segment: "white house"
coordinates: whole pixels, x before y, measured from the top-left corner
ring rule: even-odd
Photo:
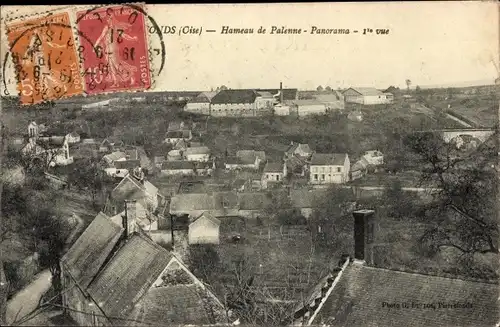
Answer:
[[[262,178],[262,188],[269,188],[270,184],[277,183],[281,183],[287,175],[287,165],[283,162],[267,162],[264,168]]]
[[[312,156],[310,166],[310,183],[315,184],[325,184],[334,183],[338,184],[345,183],[349,181],[350,162],[348,154],[328,153],[314,153]]]
[[[168,131],[166,134],[164,142],[167,143],[174,144],[174,145],[178,142],[182,140],[188,141],[192,139],[192,134],[191,130],[179,130],[177,131]]]
[[[208,212],[203,212],[200,216],[196,218],[189,224],[188,235],[188,244],[219,244],[219,232],[221,221]]]
[[[81,142],[80,141],[80,135],[78,133],[74,132],[70,133],[69,132],[66,136],[67,139],[69,144],[73,144]]]
[[[393,95],[384,93],[374,88],[369,87],[355,88],[351,87],[343,92],[345,102],[350,103],[356,103],[366,105],[385,104],[392,103]]]
[[[210,175],[213,170],[213,163],[206,162],[190,161],[183,161],[167,161],[162,164],[161,169],[161,174],[164,175],[171,176],[175,175],[179,176]]]
[[[254,90],[242,89],[236,90],[223,90],[217,93],[211,100],[211,115],[216,116],[256,116],[256,106],[255,101],[258,95]]]
[[[384,164],[384,158],[383,153],[377,150],[368,150],[370,151],[365,151],[363,158],[371,165],[375,166],[379,166]]]
[[[57,166],[65,166],[73,163],[74,159],[70,154],[69,149],[69,145],[65,137],[51,138],[46,141],[40,141],[33,137],[32,137],[26,145],[21,149],[21,153],[25,156],[30,156],[34,160],[39,160],[46,161],[46,164],[52,167]]]
[[[286,116],[290,115],[290,106],[281,104],[279,104],[274,106],[274,114],[278,116]]]
[[[285,153],[285,158],[288,158],[293,156],[296,155],[302,158],[309,158],[313,153],[313,152],[308,144],[304,144],[292,141],[290,145],[290,146]]]
[[[209,148],[205,146],[200,146],[202,147],[194,147],[186,148],[183,154],[186,160],[189,161],[208,162],[210,159],[210,150]]]

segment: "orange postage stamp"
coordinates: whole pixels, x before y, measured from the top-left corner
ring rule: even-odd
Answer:
[[[6,24],[7,36],[14,65],[21,104],[34,104],[49,101],[80,94],[84,91],[82,81],[79,72],[79,66],[74,37],[70,22],[70,18],[68,12],[63,12]]]

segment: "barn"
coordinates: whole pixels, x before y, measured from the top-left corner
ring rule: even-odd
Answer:
[[[345,102],[350,103],[354,103],[366,105],[386,104],[391,103],[393,99],[393,95],[391,94],[384,93],[374,88],[369,87],[357,88],[353,88],[351,87],[343,92]]]

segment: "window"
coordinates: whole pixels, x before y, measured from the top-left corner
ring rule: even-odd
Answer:
[[[314,167],[311,167],[311,172],[315,173],[316,171],[316,167],[312,166]]]
[[[341,167],[337,167],[337,172],[341,172],[342,171]]]
[[[325,179],[325,174],[322,174],[321,176],[321,180],[324,181]]]
[[[278,173],[276,176],[276,181],[279,181],[280,179],[280,177]]]
[[[318,179],[318,174],[314,174],[314,180],[317,181]]]
[[[320,170],[321,173],[324,173],[325,172],[325,168],[323,167],[321,167]]]

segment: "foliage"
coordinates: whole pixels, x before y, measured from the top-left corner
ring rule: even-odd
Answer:
[[[320,85],[315,89],[320,92],[323,91],[323,87]]]
[[[384,193],[382,197],[382,203],[388,208],[387,212],[389,216],[398,220],[411,218],[415,216],[418,212],[418,207],[416,203],[415,199],[413,195],[403,191],[401,181],[395,180],[387,184]]]
[[[415,152],[419,154],[425,163],[425,167],[422,176],[422,181],[433,186],[437,186],[439,190],[434,197],[434,201],[426,207],[424,218],[432,225],[423,236],[423,241],[430,243],[436,250],[445,247],[452,247],[464,253],[493,253],[498,254],[498,225],[497,216],[498,212],[497,191],[497,185],[498,178],[495,171],[491,169],[491,164],[495,165],[498,152],[497,146],[493,148],[485,147],[469,155],[457,153],[452,145],[444,143],[439,135],[428,133],[413,136],[407,140]]]
[[[314,209],[312,215],[309,220],[310,227],[315,244],[320,247],[329,248],[335,246],[339,246],[338,242],[342,240],[341,234],[350,229],[351,224],[350,219],[345,219],[345,216],[353,209],[354,197],[351,190],[332,185],[326,192],[324,196],[315,201]]]
[[[79,190],[87,191],[91,193],[93,203],[97,207],[97,196],[113,184],[114,180],[110,177],[100,168],[98,163],[95,158],[83,158],[85,159],[78,160],[73,163],[72,168],[68,176],[68,183],[73,186],[74,186]]]
[[[187,261],[190,270],[193,274],[201,279],[206,282],[210,283],[216,275],[221,269],[220,264],[220,259],[218,253],[216,249],[213,245],[207,244],[199,244],[195,245],[189,245],[189,253]]]
[[[46,185],[40,185],[34,188],[33,179],[27,179],[25,185],[20,185],[4,184],[2,191],[2,211],[4,219],[1,228],[1,241],[16,235],[22,239],[25,247],[34,253],[39,254],[39,261],[42,269],[49,268],[53,277],[53,284],[56,289],[60,289],[60,272],[59,263],[68,237],[71,231],[66,221],[62,219],[56,209],[56,194]]]

